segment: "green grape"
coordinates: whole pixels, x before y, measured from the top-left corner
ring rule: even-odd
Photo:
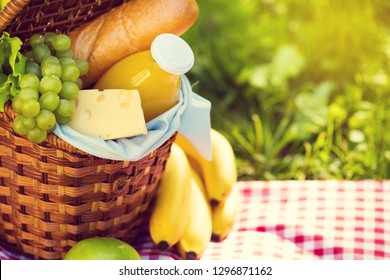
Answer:
[[[89,63],[85,60],[81,59],[77,59],[75,60],[77,65],[79,69],[80,74],[81,76],[87,74],[89,70]]]
[[[51,44],[53,40],[57,35],[55,32],[48,32],[44,34],[44,41],[46,44],[51,45]]]
[[[57,57],[50,55],[46,57],[42,60],[41,65],[42,68],[46,63],[50,62],[59,63],[59,59]]]
[[[29,42],[32,48],[34,48],[38,46],[43,44],[44,42],[44,37],[40,34],[34,34],[30,37]]]
[[[53,127],[47,130],[47,132],[48,134],[54,131],[56,126],[55,124]]]
[[[58,106],[60,102],[60,99],[58,95],[54,92],[47,92],[43,94],[42,94],[39,100],[39,101],[41,108],[49,111],[54,111]]]
[[[26,100],[31,99],[38,100],[39,98],[39,94],[37,90],[33,88],[22,88],[18,94],[18,95],[22,100]]]
[[[75,82],[78,86],[80,90],[83,88],[83,82],[81,78],[78,78]]]
[[[22,115],[18,115],[13,121],[12,125],[14,132],[22,136],[27,135],[27,129],[24,127],[23,122],[23,121],[25,117]]]
[[[80,72],[76,64],[65,64],[62,69],[62,73],[61,80],[64,81],[68,81],[72,82],[76,81],[79,77],[80,76]]]
[[[47,131],[48,130],[54,127],[56,123],[56,118],[54,114],[50,111],[46,110],[41,110],[37,117],[36,118],[38,127]]]
[[[63,57],[59,58],[59,61],[62,67],[64,67],[64,65],[69,64],[76,64],[76,61],[71,57]]]
[[[22,110],[23,100],[19,95],[15,95],[17,96],[13,97],[12,102],[12,106],[13,110],[17,113],[22,113]]]
[[[55,62],[46,62],[44,65],[43,63],[41,68],[43,77],[44,76],[50,76],[55,75],[53,76],[61,77],[62,73],[62,69],[60,64]]]
[[[71,101],[64,99],[60,99],[60,102],[58,106],[55,111],[56,116],[70,117],[73,115],[74,109],[74,105]]]
[[[67,124],[72,118],[72,116],[65,117],[60,115],[57,114],[59,113],[54,112],[54,113],[56,117],[56,121],[60,124]]]
[[[40,143],[42,142],[46,139],[47,135],[46,129],[45,131],[37,126],[36,127],[30,130],[28,130],[27,134],[27,138],[32,142],[36,143]]]
[[[33,54],[33,52],[31,51],[29,51],[22,54],[26,57],[28,57],[26,58],[30,61],[34,61]]]
[[[40,84],[40,92],[43,94],[47,92],[54,92],[58,94],[61,91],[62,87],[62,83],[60,79],[56,76],[52,75],[53,76],[45,76],[41,79]]]
[[[39,63],[41,63],[44,58],[51,55],[51,52],[49,48],[45,45],[37,45],[33,50],[33,56],[35,61]]]
[[[30,73],[36,75],[39,79],[42,78],[41,69],[41,67],[35,62],[27,61],[25,67],[25,71],[26,73]]]
[[[79,88],[77,84],[73,82],[63,82],[62,89],[59,95],[61,98],[69,100],[72,100],[76,99],[79,91]]]
[[[35,89],[29,88],[23,88],[12,100],[12,106],[13,110],[17,113],[22,113],[23,109],[23,106],[26,100],[38,100],[38,93]]]
[[[39,78],[35,75],[31,73],[27,73],[21,77],[19,81],[19,85],[21,89],[28,88],[33,88],[37,90],[39,90]]]
[[[57,50],[56,55],[58,58],[67,57],[71,57],[69,58],[73,57],[73,51],[70,49],[67,50],[63,52],[58,52]]]
[[[23,126],[28,130],[33,128],[36,127],[37,123],[36,117],[24,117],[23,122]]]
[[[28,100],[24,100],[22,105],[21,112],[25,117],[33,117],[37,116],[40,111],[40,105],[38,101],[34,99],[26,99]]]
[[[62,34],[58,34],[60,35],[55,36],[52,42],[53,49],[57,51],[58,52],[64,52],[71,48],[71,42],[70,38],[66,35]]]

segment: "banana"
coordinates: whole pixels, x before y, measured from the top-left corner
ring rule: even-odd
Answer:
[[[233,186],[232,190],[225,200],[218,205],[213,209],[212,218],[212,241],[221,241],[225,239],[228,235],[232,229],[238,213],[241,196],[240,190],[237,186]]]
[[[200,155],[194,147],[185,137],[180,134],[177,135],[175,142],[177,144],[181,147],[191,161],[196,162],[200,169],[209,200],[212,206],[215,206],[225,199],[230,192],[233,186],[237,181],[237,170],[234,151],[230,143],[221,133],[214,129],[210,129],[211,137],[212,161],[208,161]]]
[[[196,173],[200,178],[202,181],[204,188],[205,193],[206,191],[206,197],[208,197],[207,194],[207,192],[204,185],[204,180],[202,176],[203,172],[202,173],[202,168],[199,162],[200,161],[195,160],[193,157],[187,156],[187,158],[189,162],[192,169],[192,171],[196,172]]]
[[[184,231],[189,212],[188,206],[191,188],[191,168],[184,152],[179,146],[173,143],[170,155],[167,161],[164,174],[159,185],[150,217],[149,225],[149,229],[152,240],[157,245],[160,250],[166,250],[178,242]]]
[[[211,238],[212,230],[212,224],[211,207],[207,200],[206,195],[202,181],[196,172],[192,169],[192,174],[190,198],[188,206],[189,210],[189,215],[184,232],[177,244],[177,248],[180,254],[183,259],[190,259],[192,260],[199,259],[205,249]]]

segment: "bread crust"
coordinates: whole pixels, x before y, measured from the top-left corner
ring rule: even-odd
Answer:
[[[95,83],[104,72],[121,59],[137,52],[149,49],[154,38],[161,33],[172,33],[177,35],[181,35],[191,27],[195,22],[199,13],[199,8],[196,0],[130,0],[106,13],[72,31],[69,35],[72,41],[72,50],[75,58],[81,58],[87,60],[90,65],[89,73],[82,77],[84,88],[89,87]]]

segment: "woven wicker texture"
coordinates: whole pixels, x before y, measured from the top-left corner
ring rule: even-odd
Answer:
[[[0,31],[4,30],[15,36],[19,37],[24,41],[35,33],[42,33],[48,31],[58,31],[62,33],[67,33],[73,29],[99,15],[126,1],[122,0],[72,0],[68,1],[60,0],[11,0],[5,8],[0,14]]]
[[[77,241],[94,236],[111,236],[130,242],[136,238],[138,227],[144,221],[145,215],[151,201],[154,196],[173,142],[174,136],[158,149],[146,157],[136,162],[113,161],[69,152],[47,143],[37,145],[14,134],[9,119],[2,117],[0,123],[0,237],[9,243],[18,245],[23,251],[37,259],[60,259]]]
[[[162,146],[147,156],[136,162],[115,161],[94,157],[79,150],[52,134],[42,144],[33,144],[24,137],[20,137],[13,132],[12,121],[15,115],[7,102],[4,113],[0,113],[0,238],[7,243],[12,244],[26,254],[36,259],[61,259],[65,254],[77,241],[94,236],[109,236],[118,238],[131,243],[137,236],[139,226],[147,217],[146,213],[155,194],[174,140],[175,134]],[[56,31],[64,33],[124,2],[123,0],[96,1],[90,0],[74,1],[12,0],[0,14],[0,31],[4,30],[15,36],[25,40],[35,33],[42,33],[46,31]]]

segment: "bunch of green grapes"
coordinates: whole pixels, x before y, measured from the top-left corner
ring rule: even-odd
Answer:
[[[31,50],[23,54],[28,58],[25,70],[26,74],[19,80],[20,92],[12,99],[12,106],[17,115],[13,122],[13,128],[16,133],[20,135],[25,135],[32,142],[39,143],[45,140],[48,133],[53,130],[57,122],[61,124],[65,124],[69,122],[73,116],[74,106],[73,100],[77,99],[78,93],[82,86],[82,82],[80,77],[88,72],[89,66],[87,61],[73,58],[73,54],[71,48],[71,40],[67,35],[48,32],[43,35],[37,34],[32,35],[29,40]]]

